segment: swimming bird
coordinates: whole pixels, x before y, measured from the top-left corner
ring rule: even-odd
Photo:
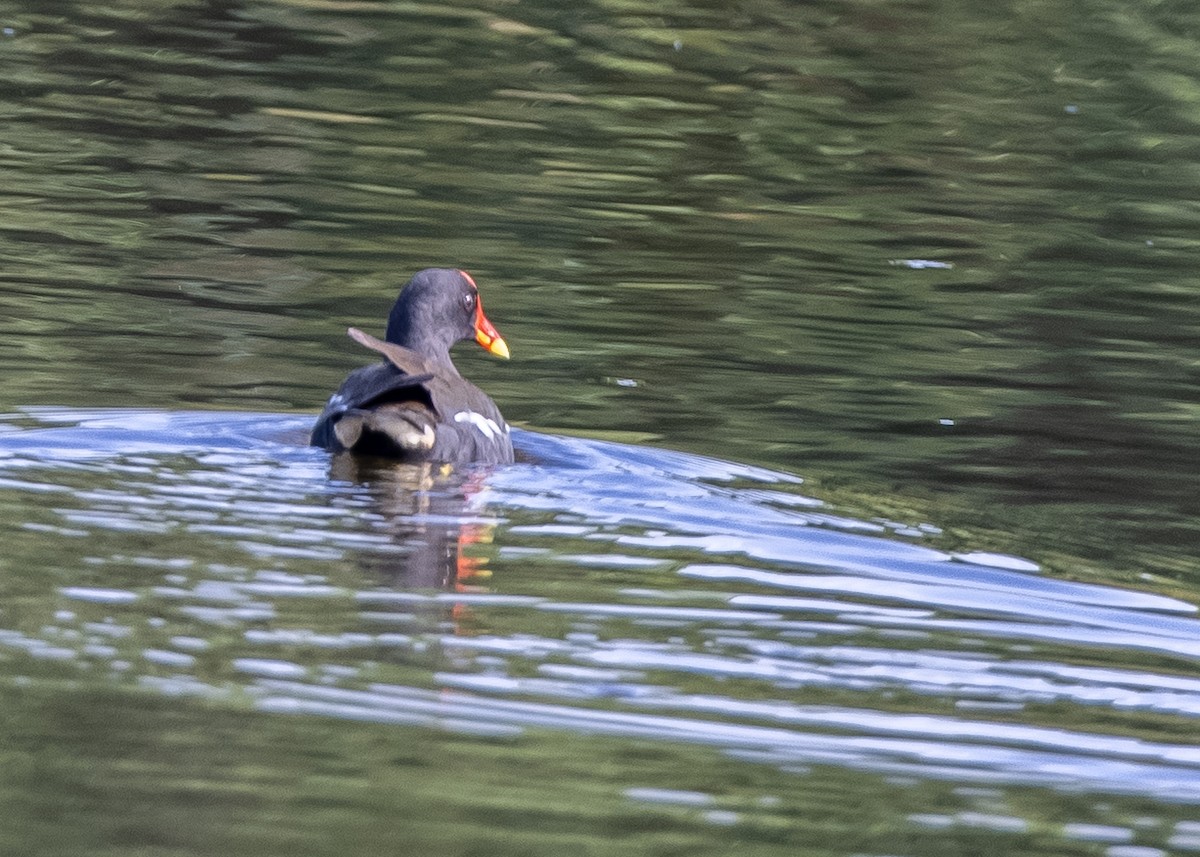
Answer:
[[[337,452],[345,451],[415,461],[494,464],[512,462],[513,452],[509,427],[492,398],[460,375],[450,357],[450,348],[460,341],[471,338],[495,356],[509,358],[508,346],[484,313],[475,281],[464,270],[432,268],[418,272],[401,290],[389,317],[384,341],[351,327],[347,333],[355,342],[382,355],[383,361],[353,371],[329,400],[311,432],[311,444]]]

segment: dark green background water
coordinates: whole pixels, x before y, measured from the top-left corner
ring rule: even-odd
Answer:
[[[344,373],[364,359],[342,334],[350,323],[378,333],[395,290],[417,268],[446,264],[471,270],[514,358],[503,364],[465,345],[456,359],[518,425],[713,455],[806,476],[810,489],[848,515],[938,524],[941,549],[984,549],[1030,557],[1054,575],[1198,600],[1200,385],[1200,74],[1200,12],[1192,3],[542,3],[443,4],[352,1],[39,3],[0,3],[0,409],[47,405],[315,413]],[[87,685],[78,693],[39,688],[1,712],[12,740],[5,795],[23,806],[8,842],[12,853],[377,853],[381,849],[452,853],[694,853],[760,845],[827,853],[983,853],[979,829],[897,834],[893,819],[949,799],[835,766],[813,793],[777,772],[639,744],[590,747],[596,768],[572,769],[558,733],[507,771],[503,751],[454,738],[398,749],[388,729],[276,720],[218,706],[210,721],[155,697],[133,720],[120,693]],[[680,788],[736,790],[741,811],[762,796],[786,795],[751,834],[632,810],[620,793],[658,753],[664,770],[705,772]],[[6,499],[5,521],[22,533],[0,615],[13,628],[46,583],[71,584],[75,549],[46,533],[35,491]],[[223,544],[168,546],[139,535],[98,553],[212,561]],[[387,827],[407,774],[420,768],[422,788],[401,829]],[[1160,723],[1150,714],[1155,738],[1194,744],[1194,718]],[[567,805],[512,792],[515,778],[544,784]],[[77,720],[105,722],[105,737],[73,746]],[[1054,842],[996,846],[1006,853],[1069,853]],[[1196,664],[1170,662],[1167,673],[1191,680]],[[1062,818],[1123,822],[1071,807]],[[1137,734],[1102,717],[1088,729]],[[462,782],[477,767],[497,782]]]

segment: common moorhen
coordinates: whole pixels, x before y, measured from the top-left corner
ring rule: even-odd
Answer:
[[[312,431],[310,444],[330,449],[419,461],[458,463],[508,463],[514,459],[510,430],[493,400],[459,374],[449,355],[452,345],[471,337],[491,353],[507,359],[508,346],[484,314],[475,281],[463,270],[433,268],[420,271],[403,287],[389,315],[385,342],[351,327],[347,332],[354,341],[383,355],[384,361],[353,371],[330,398]]]

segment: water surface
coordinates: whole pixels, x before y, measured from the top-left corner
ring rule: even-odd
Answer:
[[[257,711],[261,719],[242,727],[276,742],[289,717],[318,732],[304,752],[358,766],[368,762],[326,733],[376,734],[387,752],[333,799],[271,784],[257,799],[343,804],[370,816],[363,785],[412,764],[434,766],[381,799],[392,824],[422,826],[407,793],[437,788],[456,825],[438,832],[440,846],[461,839],[472,802],[452,786],[477,765],[498,782],[486,801],[512,801],[521,847],[543,849],[554,841],[536,812],[546,800],[572,816],[571,834],[591,841],[595,819],[573,817],[589,790],[601,788],[608,824],[632,813],[653,829],[669,819],[716,854],[726,832],[791,847],[807,836],[814,808],[796,791],[854,780],[884,829],[864,843],[903,837],[949,849],[960,835],[1000,835],[1016,853],[1044,846],[1052,854],[1099,816],[1120,841],[1188,840],[1180,809],[1200,802],[1200,750],[1187,738],[1200,708],[1200,681],[1188,671],[1200,653],[1194,605],[1162,595],[1048,578],[1030,560],[992,553],[946,551],[936,525],[847,518],[805,493],[800,479],[765,469],[634,446],[519,432],[517,465],[455,474],[335,457],[302,445],[311,418],[284,414],[40,409],[12,416],[0,436],[0,472],[10,521],[6,624],[0,642],[18,713],[42,697],[70,712],[85,698],[119,710],[161,697],[184,700],[170,717],[192,724],[177,738],[183,770],[213,764],[211,725]],[[180,798],[169,792],[151,800],[149,826],[194,847],[166,821]],[[81,724],[106,780],[113,724]],[[291,749],[255,750],[265,765],[303,765]],[[607,771],[602,788],[588,772],[542,774],[565,761]],[[1059,809],[1049,818],[1029,803],[1038,792]],[[34,561],[48,539],[58,548],[54,564]],[[511,796],[513,781],[554,796]],[[478,742],[480,759],[466,762],[462,742]],[[175,764],[150,778],[184,776]],[[231,847],[263,847],[252,835]],[[311,834],[314,848],[336,829]]]
[[[725,853],[737,849],[840,854],[1143,854],[1196,852],[1197,527],[1196,14],[1181,4],[653,4],[421,4],[382,2],[76,2],[1,3],[0,295],[0,676],[5,734],[0,839],[12,853],[374,853],[410,842],[413,853]],[[313,414],[361,354],[342,334],[349,324],[378,333],[395,290],[414,270],[434,264],[469,268],[515,359],[503,364],[465,345],[455,359],[522,428],[515,468],[447,476],[338,461],[302,445]]]

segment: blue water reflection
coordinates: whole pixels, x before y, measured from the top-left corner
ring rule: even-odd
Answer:
[[[302,445],[309,418],[269,414],[33,409],[6,418],[0,436],[0,484],[8,503],[27,504],[14,539],[55,539],[62,568],[27,570],[22,581],[30,596],[22,624],[0,631],[0,646],[37,660],[76,667],[81,678],[132,684],[169,696],[196,696],[229,703],[248,697],[261,711],[425,727],[491,738],[541,729],[716,747],[737,759],[798,771],[818,764],[921,780],[1135,796],[1167,802],[1200,802],[1200,749],[1168,737],[1191,729],[1200,710],[1200,681],[1169,668],[1200,656],[1195,606],[1166,596],[1045,577],[1025,558],[937,549],[937,526],[854,520],[804,494],[800,479],[760,468],[634,446],[518,431],[519,464],[454,474],[336,459]],[[1172,727],[1146,733],[1138,716],[1157,717]]]

